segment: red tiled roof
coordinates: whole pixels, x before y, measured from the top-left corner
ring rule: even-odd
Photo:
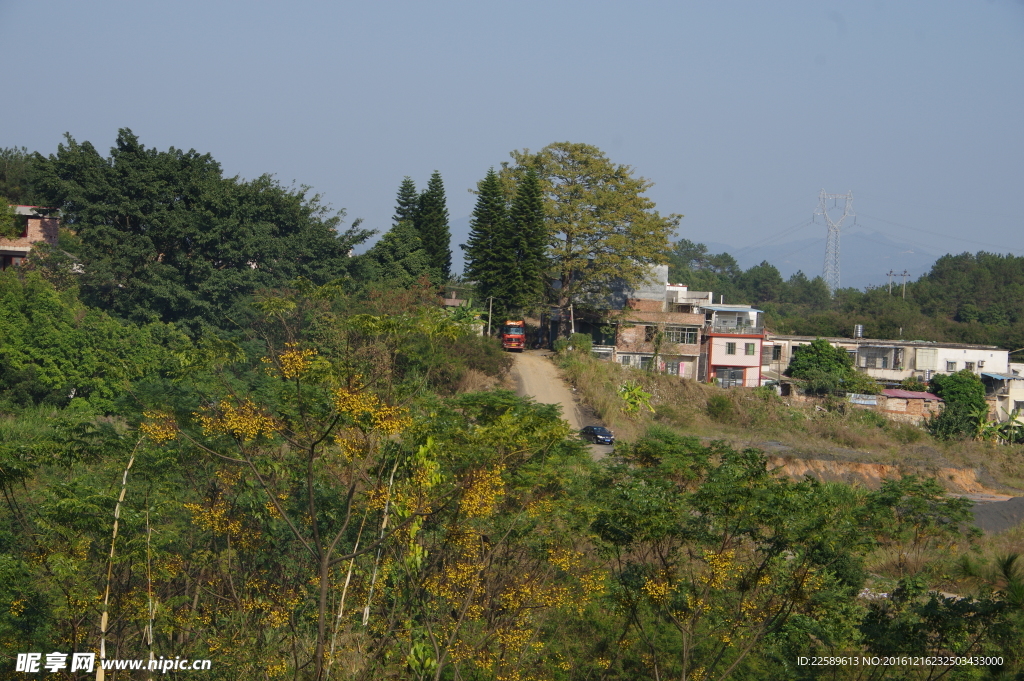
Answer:
[[[927,392],[911,391],[899,389],[886,389],[881,392],[888,397],[907,399],[923,399],[929,401],[943,401],[934,394]]]

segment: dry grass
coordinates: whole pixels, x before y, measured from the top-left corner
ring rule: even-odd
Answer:
[[[622,440],[632,440],[656,422],[688,435],[728,442],[737,447],[753,447],[784,452],[800,458],[824,458],[925,468],[958,467],[980,470],[979,478],[988,486],[1011,492],[1024,489],[1024,445],[1003,446],[980,442],[941,442],[930,437],[921,427],[890,421],[873,411],[855,408],[841,400],[816,404],[785,401],[769,390],[726,389],[636,369],[573,352],[557,358],[568,381],[576,387],[580,396]],[[651,396],[653,411],[631,416],[624,411],[624,403],[617,393],[617,387],[627,380],[638,381]]]

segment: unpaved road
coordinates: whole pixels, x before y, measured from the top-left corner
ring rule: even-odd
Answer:
[[[521,396],[531,397],[538,403],[561,405],[563,418],[569,423],[573,430],[578,431],[586,425],[604,425],[594,419],[587,417],[576,401],[572,391],[561,378],[547,351],[528,350],[514,355],[514,363],[512,374],[516,384],[516,393]],[[592,456],[595,460],[602,458],[610,454],[614,447],[606,445],[589,444]]]

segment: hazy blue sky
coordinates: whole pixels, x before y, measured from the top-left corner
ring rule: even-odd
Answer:
[[[452,220],[469,216],[474,198],[466,190],[514,150],[567,140],[592,144],[656,183],[650,194],[663,213],[684,213],[680,236],[741,246],[822,237],[825,228],[813,225],[784,234],[812,217],[819,190],[853,193],[859,226],[933,253],[985,250],[1024,254],[1024,226],[1019,211],[1024,183],[1024,4],[1020,0],[871,2],[489,1],[378,2],[94,1],[0,0],[6,97],[0,111],[0,146],[21,146],[51,154],[65,131],[106,151],[120,127],[130,127],[147,146],[191,148],[214,155],[228,173],[251,177],[270,171],[283,181],[310,184],[332,204],[374,229],[387,230],[399,181],[410,174],[421,188],[434,168],[444,176]]]

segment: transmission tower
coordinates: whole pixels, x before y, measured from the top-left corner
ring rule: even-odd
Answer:
[[[853,215],[852,204],[852,192],[845,194],[827,194],[823,188],[819,194],[820,204],[814,215],[822,215],[825,220],[828,232],[823,272],[823,278],[831,295],[840,288],[840,230],[843,223],[846,218]],[[835,222],[829,213],[830,208],[836,215],[840,206],[841,201],[843,213]]]

